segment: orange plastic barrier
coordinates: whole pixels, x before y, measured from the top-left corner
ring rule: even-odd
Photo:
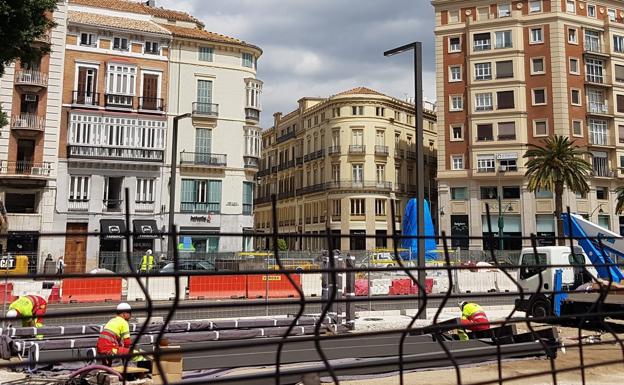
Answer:
[[[267,275],[249,275],[247,278],[247,298],[263,298],[268,294],[268,298],[280,298],[297,297],[298,293],[296,289],[284,274],[273,274],[268,276],[268,281],[267,279]],[[301,277],[298,275],[291,275],[298,287],[301,287]]]
[[[5,284],[4,283],[0,284],[0,301],[10,303],[14,301],[17,297],[13,295],[13,283],[9,283]]]
[[[61,302],[66,303],[76,302],[80,303],[91,302],[117,302],[121,301],[122,283],[122,278],[81,278],[79,279],[64,279],[62,282],[62,293]]]
[[[243,275],[236,275],[232,276],[191,276],[189,279],[189,299],[209,299],[232,298],[244,298],[246,295],[246,277]]]

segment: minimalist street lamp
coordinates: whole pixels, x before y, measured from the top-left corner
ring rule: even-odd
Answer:
[[[419,268],[418,273],[418,280],[424,287],[426,281],[425,260],[425,253],[424,192],[424,168],[423,147],[424,143],[423,132],[423,108],[422,101],[423,97],[422,86],[422,42],[414,42],[403,46],[384,52],[384,56],[391,56],[412,50],[414,51],[414,78],[415,96],[414,100],[415,108],[415,152],[417,160],[416,165],[417,201],[417,213],[418,245],[417,264]],[[419,296],[418,304],[419,310],[422,309],[419,319],[426,319],[426,309],[424,309],[424,296]]]
[[[171,173],[169,185],[169,204],[168,227],[169,236],[168,257],[172,258],[174,254],[176,245],[175,244],[174,224],[175,216],[175,195],[176,189],[177,167],[177,153],[178,131],[178,126],[181,119],[189,118],[193,115],[190,112],[173,117],[173,122],[171,162]]]

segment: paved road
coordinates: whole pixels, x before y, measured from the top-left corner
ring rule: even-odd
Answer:
[[[250,306],[248,301],[244,300],[232,301],[203,301],[189,300],[181,301],[182,306],[192,306],[193,308],[180,308],[176,313],[174,319],[180,320],[230,318],[268,316],[295,314],[300,310],[296,299],[289,300],[263,301],[253,301],[260,306]],[[107,303],[99,304],[51,304],[45,322],[47,326],[72,324],[103,323],[107,321],[114,312],[116,304]],[[379,300],[360,302],[356,304],[356,311],[380,311],[410,309],[417,309],[417,303],[414,299],[407,300],[397,297],[375,297]],[[512,295],[500,295],[495,294],[485,297],[481,296],[466,298],[486,306],[512,305],[516,297]],[[160,309],[155,311],[153,315],[159,317],[165,317],[168,310],[172,305],[172,301],[154,302],[154,305]],[[305,314],[317,314],[321,312],[321,303],[312,303],[305,306]],[[429,300],[428,308],[433,309],[440,305],[441,298]],[[457,299],[451,297],[445,306],[453,306],[457,303]],[[134,308],[145,307],[145,302],[130,303]],[[144,317],[146,313],[138,311],[134,313],[134,317]],[[78,311],[82,314],[71,314]],[[283,303],[275,305],[275,301]],[[235,306],[224,305],[233,303]],[[291,302],[284,305],[284,301]]]

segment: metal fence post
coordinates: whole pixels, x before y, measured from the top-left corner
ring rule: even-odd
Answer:
[[[346,326],[351,329],[355,328],[354,327],[355,317],[355,303],[351,301],[355,296],[355,262],[355,257],[349,255],[345,258],[346,268],[349,270],[346,275],[346,291],[345,295],[347,300],[346,305]]]

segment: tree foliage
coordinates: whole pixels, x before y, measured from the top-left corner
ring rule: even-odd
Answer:
[[[49,46],[32,44],[33,42],[46,34],[50,28],[54,27],[54,22],[50,16],[56,7],[57,0],[0,0],[0,77],[4,74],[6,66],[18,59],[24,62],[32,61],[49,52]],[[7,124],[6,115],[0,110],[0,121],[2,127]]]
[[[277,244],[279,252],[280,251],[286,251],[288,248],[287,242],[283,239],[278,239]]]

